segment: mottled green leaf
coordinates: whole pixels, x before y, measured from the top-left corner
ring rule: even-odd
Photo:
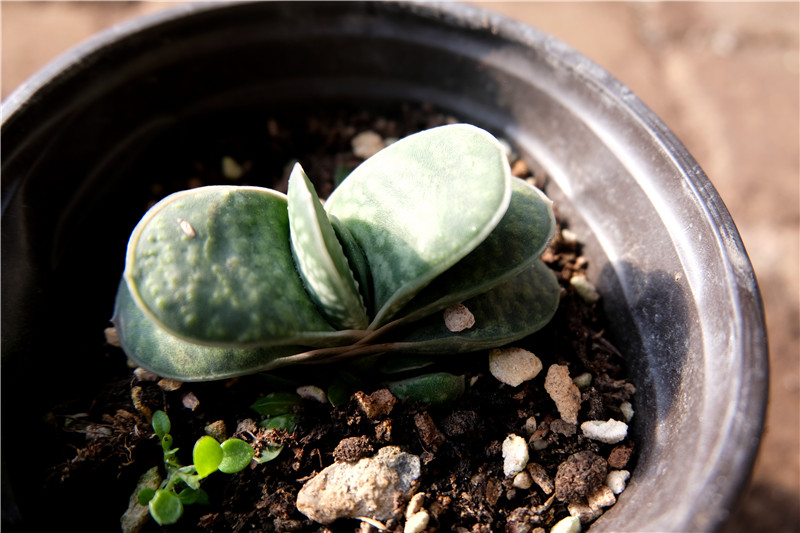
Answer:
[[[136,303],[152,319],[173,335],[195,343],[241,348],[258,345],[290,344],[301,338],[306,342],[324,339],[335,333],[310,299],[295,268],[291,250],[286,197],[276,191],[255,187],[209,186],[170,195],[151,208],[135,228],[129,241],[124,278]]]
[[[537,260],[529,268],[485,293],[463,302],[475,317],[475,326],[456,333],[447,330],[441,313],[434,314],[414,325],[413,330],[386,349],[417,353],[457,353],[492,348],[518,340],[544,327],[555,313],[558,306],[560,289],[554,274],[541,260]]]
[[[337,329],[359,329],[366,328],[369,322],[355,279],[341,245],[311,182],[299,164],[295,164],[288,181],[288,211],[292,252],[301,277],[311,298],[331,324]]]
[[[435,364],[438,360],[433,356],[421,354],[406,354],[390,353],[382,356],[379,363],[378,370],[384,374],[398,374],[413,370],[418,370]]]
[[[502,144],[484,130],[465,124],[456,124],[427,130],[407,137],[390,145],[359,165],[328,198],[324,208],[345,225],[361,248],[370,266],[376,310],[371,328],[376,328],[394,315],[398,309],[433,279],[459,261],[481,243],[497,225],[508,207],[511,194],[511,174]]]
[[[555,232],[556,224],[551,202],[540,190],[519,179],[513,179],[511,201],[508,209],[499,224],[479,246],[455,265],[434,280],[403,308],[401,315],[404,322],[417,319],[482,293],[526,269],[541,256]]]
[[[272,369],[287,363],[284,357],[306,351],[307,348],[295,346],[277,346],[254,348],[232,348],[209,346],[194,344],[174,336],[162,329],[145,315],[131,298],[125,283],[119,285],[114,318],[121,344],[127,356],[138,365],[148,369],[160,376],[185,381],[197,381],[227,378]]]
[[[370,317],[374,310],[372,287],[372,280],[368,264],[363,252],[358,244],[345,226],[334,216],[329,214],[329,219],[337,237],[342,246],[344,252],[356,280],[365,307],[367,312]]]

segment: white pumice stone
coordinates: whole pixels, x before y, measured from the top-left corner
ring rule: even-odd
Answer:
[[[582,530],[580,520],[575,517],[571,516],[563,519],[558,522],[551,528],[550,533],[581,533]]]
[[[612,490],[607,485],[601,485],[597,490],[588,495],[587,502],[592,509],[600,509],[612,506],[616,503],[616,498]]]
[[[593,284],[588,279],[581,275],[575,275],[570,278],[570,284],[582,299],[588,303],[596,303],[600,298],[599,294]]]
[[[358,134],[351,140],[351,145],[354,155],[363,159],[367,159],[385,147],[384,139],[376,132],[369,130]]]
[[[419,533],[425,530],[428,524],[430,516],[428,512],[424,509],[417,512],[408,518],[404,526],[404,533]]]
[[[530,475],[527,471],[523,470],[516,475],[513,480],[513,486],[516,488],[525,490],[529,489],[532,485],[533,481]]]
[[[542,368],[541,360],[534,354],[524,349],[512,347],[492,349],[489,354],[489,367],[490,371],[494,377],[503,383],[515,387],[534,378],[538,375]]]
[[[415,494],[409,501],[407,505],[405,513],[406,519],[408,519],[423,509],[425,498],[425,493],[420,493]]]
[[[588,523],[599,517],[603,513],[602,509],[597,508],[593,508],[586,504],[582,503],[572,503],[567,506],[569,512],[571,516],[579,521],[579,523]]]
[[[630,472],[626,470],[613,470],[606,475],[605,485],[609,487],[614,494],[619,495],[625,490],[627,482],[630,477]]]
[[[548,369],[545,381],[545,389],[555,404],[563,420],[573,424],[577,424],[579,411],[581,402],[581,394],[578,388],[573,382],[570,376],[568,367],[564,365],[553,364]]]
[[[327,403],[327,396],[324,390],[319,387],[312,385],[304,385],[306,386],[301,386],[296,389],[296,393],[301,397],[305,399],[312,400],[322,403]]]
[[[625,419],[625,421],[629,423],[632,419],[634,414],[634,410],[632,404],[627,401],[621,403],[619,407]]]
[[[443,316],[445,325],[450,332],[460,332],[474,326],[475,320],[474,316],[467,307],[462,304],[455,304],[445,309]]]
[[[534,416],[530,416],[532,417],[527,418],[525,422],[524,429],[525,433],[530,436],[534,434],[538,426],[537,422]]]
[[[613,444],[622,441],[627,437],[628,425],[624,423],[610,418],[608,421],[600,421],[596,420],[584,422],[581,426],[582,433],[588,438],[609,444]]]
[[[577,376],[573,379],[573,383],[580,389],[583,389],[591,385],[592,377],[591,373],[586,372]]]
[[[506,438],[502,444],[502,454],[504,461],[504,473],[507,477],[514,476],[526,468],[529,458],[528,445],[525,439],[516,435],[512,434]]]
[[[233,158],[229,156],[224,156],[221,162],[222,172],[224,176],[228,179],[233,180],[237,180],[242,177],[244,173],[243,169],[239,163]]]

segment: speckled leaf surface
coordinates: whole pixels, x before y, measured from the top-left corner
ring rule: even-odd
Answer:
[[[291,251],[286,197],[275,191],[253,187],[210,186],[173,194],[151,208],[135,229],[129,242],[124,277],[135,301],[148,315],[173,334],[194,342],[241,347],[262,344],[286,344],[296,338],[313,339],[334,333],[334,329],[319,313],[307,294],[294,265]]]
[[[437,313],[419,322],[412,331],[392,345],[390,349],[411,353],[459,353],[495,347],[518,340],[544,327],[555,313],[559,300],[559,286],[554,274],[541,260],[537,260],[529,267],[516,276],[494,287],[487,292],[468,300],[463,303],[475,315],[475,326],[454,334],[446,328],[441,314]]]
[[[172,335],[160,328],[144,314],[132,299],[125,283],[119,285],[113,321],[120,336],[120,341],[127,356],[136,364],[150,370],[160,376],[185,381],[202,381],[228,378],[276,368],[283,364],[282,357],[305,351],[306,348],[295,346],[279,346],[256,348],[227,348],[201,345],[188,342]]]
[[[539,258],[555,234],[556,224],[551,201],[538,189],[522,180],[514,178],[512,182],[512,196],[508,209],[500,222],[485,241],[459,262],[434,280],[410,301],[402,310],[403,321],[418,319],[430,313],[463,301],[483,292],[526,269]]]
[[[345,226],[334,216],[329,214],[329,219],[346,257],[357,282],[359,291],[368,314],[371,316],[374,311],[372,289],[372,280],[369,267],[363,252],[358,244]]]
[[[470,125],[456,124],[423,131],[396,142],[368,159],[352,172],[327,200],[325,208],[346,226],[363,251],[370,266],[376,310],[371,329],[385,322],[415,294],[437,276],[459,261],[483,241],[500,221],[508,206],[511,194],[511,175],[502,145],[485,131]]]
[[[355,279],[341,245],[311,182],[299,164],[295,164],[290,176],[288,186],[288,211],[292,250],[299,273],[311,298],[331,324],[337,329],[362,329],[368,326],[369,320]]]

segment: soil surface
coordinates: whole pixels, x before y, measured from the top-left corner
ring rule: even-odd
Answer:
[[[165,410],[172,420],[172,433],[183,464],[189,464],[193,441],[210,431],[247,440],[257,449],[283,445],[278,458],[232,475],[215,474],[202,481],[211,503],[187,506],[183,518],[168,531],[364,531],[374,528],[403,532],[406,497],[397,504],[397,517],[383,522],[342,519],[325,526],[307,519],[296,507],[297,493],[304,483],[334,462],[353,462],[391,444],[419,457],[422,473],[415,493],[430,518],[426,531],[496,531],[529,532],[576,513],[588,524],[614,501],[588,506],[604,489],[608,472],[634,469],[636,445],[628,438],[609,445],[585,436],[580,426],[585,420],[626,420],[625,405],[636,391],[625,379],[624,358],[604,336],[604,323],[597,304],[583,298],[569,281],[587,267],[577,239],[560,219],[557,235],[542,258],[555,271],[563,288],[557,316],[543,330],[513,345],[537,354],[544,367],[537,377],[512,388],[490,374],[488,352],[443,359],[425,372],[442,370],[465,376],[467,390],[461,398],[441,407],[396,400],[385,387],[390,376],[379,372],[380,363],[300,367],[217,382],[180,384],[120,365],[117,376],[97,395],[54,406],[49,416],[54,458],[64,457],[50,468],[43,498],[77,506],[90,487],[115,486],[110,495],[94,494],[121,515],[139,476],[151,467],[163,465],[161,449],[148,420],[156,409]],[[334,183],[362,160],[357,154],[364,148],[352,140],[367,130],[384,141],[455,120],[427,109],[408,108],[389,120],[363,112],[332,115],[321,112],[308,119],[261,116],[224,131],[237,131],[200,146],[178,133],[172,135],[170,162],[156,172],[149,203],[174,190],[215,183],[266,185],[284,190],[291,160],[299,159],[323,197],[332,190]],[[298,424],[292,433],[258,427],[263,418],[250,406],[265,394],[314,385],[328,391],[333,380],[346,375],[347,390],[338,406],[307,398],[292,408]],[[503,442],[511,435],[522,436],[531,456],[522,479],[504,473]],[[581,403],[577,419],[571,420],[549,382],[549,372],[555,365],[568,371],[567,385],[574,388]],[[513,174],[545,186],[546,176],[532,176],[522,160],[513,162]],[[97,348],[113,359],[126,360],[109,330],[108,343]],[[154,521],[146,521],[143,531],[159,529]],[[96,524],[112,531],[116,524]]]

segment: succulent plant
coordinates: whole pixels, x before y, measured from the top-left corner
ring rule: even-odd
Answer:
[[[135,228],[129,240],[124,274],[118,292],[114,319],[123,348],[132,361],[162,376],[188,381],[211,380],[258,372],[293,363],[322,362],[380,353],[431,354],[461,353],[500,346],[519,339],[543,327],[555,312],[560,292],[555,277],[539,258],[556,230],[552,204],[540,190],[511,175],[504,148],[490,133],[471,125],[455,124],[426,130],[397,141],[363,162],[337,187],[323,205],[299,163],[292,170],[286,195],[271,189],[245,186],[208,186],[172,194],[151,208]],[[455,304],[462,304],[474,317],[474,326],[456,332],[447,328],[442,313]]]

